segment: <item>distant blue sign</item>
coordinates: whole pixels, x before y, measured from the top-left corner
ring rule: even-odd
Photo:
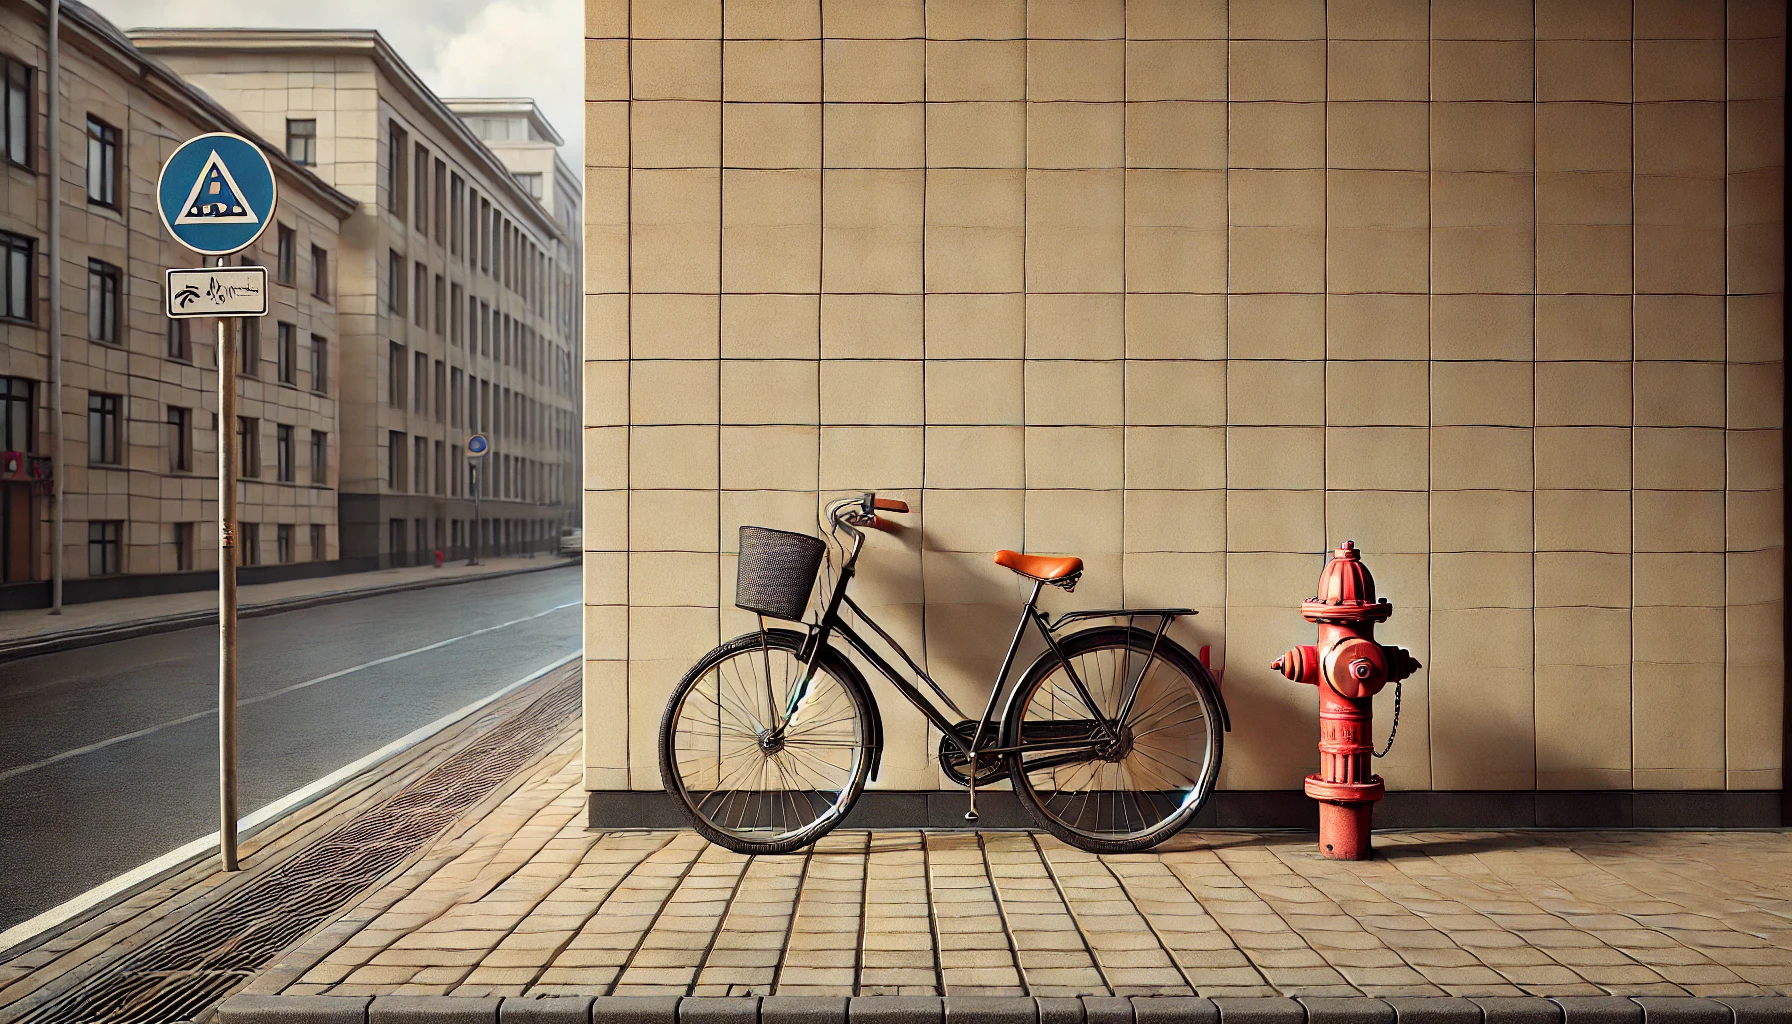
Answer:
[[[468,439],[467,446],[468,455],[472,457],[482,456],[488,452],[489,446],[487,438],[482,434],[474,434]]]
[[[158,210],[165,226],[178,242],[201,254],[215,256],[232,254],[251,245],[271,223],[277,197],[275,177],[267,157],[257,145],[240,136],[228,133],[211,133],[190,139],[175,151],[163,167],[157,185]]]

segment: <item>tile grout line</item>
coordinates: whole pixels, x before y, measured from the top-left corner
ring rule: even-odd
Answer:
[[[1104,966],[1096,955],[1083,924],[1067,896],[1041,844],[1037,833],[1027,832],[1028,837],[1043,869],[1075,929],[1092,966],[1098,977],[1111,995],[1117,993]]]

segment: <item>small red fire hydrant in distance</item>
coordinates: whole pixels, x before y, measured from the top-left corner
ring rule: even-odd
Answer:
[[[1270,665],[1291,680],[1318,686],[1320,701],[1320,772],[1306,777],[1304,791],[1320,803],[1320,851],[1329,859],[1366,860],[1372,856],[1370,833],[1373,804],[1385,795],[1384,781],[1370,770],[1373,751],[1372,698],[1387,684],[1408,678],[1421,666],[1406,649],[1379,644],[1373,637],[1374,624],[1387,620],[1394,609],[1386,599],[1377,599],[1373,577],[1361,560],[1353,541],[1346,540],[1336,549],[1320,575],[1317,595],[1302,604],[1302,616],[1318,626],[1318,644],[1297,646]]]

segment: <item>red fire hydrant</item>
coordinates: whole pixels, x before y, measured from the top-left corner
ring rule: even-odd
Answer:
[[[1377,599],[1374,581],[1352,541],[1346,540],[1336,549],[1320,575],[1317,595],[1302,604],[1303,617],[1318,625],[1318,645],[1298,645],[1270,665],[1291,680],[1318,686],[1320,699],[1320,771],[1305,778],[1305,792],[1320,803],[1320,851],[1329,859],[1366,860],[1372,856],[1370,833],[1373,804],[1386,794],[1382,778],[1372,773],[1372,699],[1387,683],[1403,681],[1421,667],[1406,649],[1379,644],[1373,637],[1374,625],[1389,618],[1394,608],[1385,598]]]

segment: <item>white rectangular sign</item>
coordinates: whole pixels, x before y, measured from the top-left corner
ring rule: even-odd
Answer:
[[[269,311],[266,267],[221,267],[196,269],[170,269],[166,271],[167,315],[172,318],[212,317],[222,316],[253,317],[266,316]]]

